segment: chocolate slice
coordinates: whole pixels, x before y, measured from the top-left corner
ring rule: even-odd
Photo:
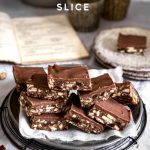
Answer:
[[[116,92],[116,88],[115,84],[112,80],[110,76],[108,74],[104,74],[104,75],[99,76],[95,78],[93,78],[91,79],[92,85],[92,91],[88,92],[79,92],[80,98],[80,100],[82,107],[90,107],[94,104],[96,100],[107,100],[112,94]]]
[[[37,115],[36,117],[36,115],[31,117],[30,120],[31,128],[36,129],[44,130],[53,131],[58,131],[66,129],[68,129],[68,124],[63,115],[61,114],[40,114],[42,115]]]
[[[27,95],[31,97],[34,97],[44,99],[56,100],[57,99],[67,99],[67,95],[68,95],[67,91],[60,91],[50,90],[48,86],[47,75],[48,74],[34,74],[33,76],[32,74],[31,80],[30,78],[27,82]]]
[[[65,117],[68,121],[71,124],[88,133],[95,133],[97,134],[103,131],[104,130],[104,126],[101,124],[96,122],[88,117],[87,116],[84,111],[83,111],[81,107],[80,108],[76,106],[73,104],[71,107],[71,108],[68,113],[67,113]]]
[[[143,53],[144,51],[145,48],[146,50],[146,37],[144,36],[131,35],[127,35],[119,34],[118,40],[118,44],[117,46],[118,50],[122,52],[133,53]]]
[[[56,65],[52,66],[49,66],[48,69],[48,84],[50,89],[57,90],[64,90],[62,91],[71,90],[77,90],[88,91],[92,89],[91,85],[91,81],[89,77],[87,66],[83,65],[74,66],[70,67],[64,67]]]
[[[45,113],[59,113],[65,110],[66,106],[66,100],[60,99],[52,101],[53,100],[46,100],[34,98],[28,97],[25,92],[22,92],[20,95],[19,102],[20,100],[20,105],[25,109],[27,116],[39,115]]]
[[[96,119],[99,122],[110,127],[111,128],[117,130],[122,130],[129,124],[130,120],[130,111],[121,104],[112,99],[109,99],[105,101],[96,101],[94,106],[91,109],[88,114],[92,119]]]
[[[25,92],[26,88],[26,81],[31,78],[32,75],[35,74],[46,74],[46,73],[42,67],[21,67],[14,65],[13,68],[13,72],[16,83],[16,88],[18,92],[22,91],[23,89]]]
[[[114,93],[112,97],[114,99],[120,103],[127,105],[137,105],[139,102],[139,98],[136,91],[131,82],[126,82],[122,83],[116,83],[117,91],[117,93]]]

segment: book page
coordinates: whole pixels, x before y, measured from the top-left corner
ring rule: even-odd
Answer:
[[[64,15],[56,15],[52,16],[38,17],[27,18],[13,19],[13,23],[17,41],[17,43],[19,47],[21,58],[22,63],[25,64],[31,63],[52,62],[61,61],[72,60],[86,57],[89,55],[85,48],[79,39],[69,22],[66,16]]]
[[[7,14],[3,13],[0,12],[0,61],[6,61],[20,63],[20,60],[17,47],[14,33],[13,32],[13,28],[11,22],[11,20]]]

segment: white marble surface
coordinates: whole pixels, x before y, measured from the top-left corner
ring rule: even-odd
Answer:
[[[101,20],[100,25],[97,31],[90,33],[79,33],[79,35],[81,39],[87,48],[91,55],[90,59],[86,59],[77,61],[74,61],[78,63],[83,63],[88,65],[92,68],[100,68],[100,65],[95,61],[91,48],[95,35],[101,30],[106,29],[117,27],[126,26],[132,26],[149,28],[150,22],[149,14],[150,2],[143,2],[142,0],[139,2],[132,2],[129,11],[127,18],[125,20],[118,22],[111,22],[103,20]],[[0,11],[2,11],[6,12],[12,17],[37,16],[35,15],[48,15],[52,14],[57,13],[55,9],[49,9],[37,8],[23,4],[21,1],[17,0],[0,0]],[[149,117],[150,111],[150,82],[136,82],[134,81],[133,83],[136,87],[140,94],[143,100],[146,105],[148,116],[148,121],[146,129],[143,135],[140,139],[138,143],[138,145],[133,146],[135,147],[130,148],[130,150],[149,150],[150,148],[150,115]],[[8,93],[15,85],[12,73],[12,66],[7,64],[0,64],[0,70],[4,69],[7,73],[8,76],[6,80],[0,81],[0,104],[1,104],[3,100]],[[3,145],[2,144],[6,146],[7,150],[17,150],[17,149],[8,139],[4,134],[0,125],[0,145]],[[74,62],[69,62],[72,63]]]

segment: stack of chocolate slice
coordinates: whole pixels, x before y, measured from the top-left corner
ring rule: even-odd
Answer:
[[[48,71],[48,80],[49,88],[52,90],[57,90],[68,91],[75,90],[84,92],[83,91],[89,92],[92,91],[92,85],[91,80],[88,73],[88,69],[85,65],[72,67],[62,67],[54,65],[55,66],[49,66]],[[81,106],[79,101],[78,96],[71,96],[71,107],[67,112],[65,116],[66,120],[71,124],[86,132],[91,133],[99,133],[103,131],[104,130],[104,126],[100,123],[98,123],[94,120],[89,118],[84,110]]]
[[[30,67],[20,67],[14,66],[13,69],[17,90],[22,93],[20,93],[19,102],[20,100],[20,105],[23,107],[30,122],[31,128],[35,129],[48,130],[53,131],[67,129],[68,125],[65,119],[64,118],[64,110],[65,112],[68,99],[68,95],[67,91],[57,91],[49,89],[47,79],[47,75],[44,70],[43,68],[37,68],[39,67],[34,68]]]
[[[46,74],[43,68],[33,67],[22,67],[14,66],[13,71],[15,79],[17,85],[17,89],[20,93],[20,97],[19,99],[21,107],[25,110],[26,114],[29,119],[31,128],[35,129],[48,130],[50,131],[63,130],[68,128],[68,124],[71,124],[76,127],[88,133],[100,133],[104,130],[106,126],[116,130],[122,130],[129,124],[130,120],[130,111],[123,105],[137,105],[139,101],[137,94],[133,86],[130,82],[122,83],[114,83],[109,75],[105,74],[92,79],[89,77],[88,70],[87,66],[81,65],[66,67],[55,65],[53,66],[48,66],[48,74]],[[72,92],[76,91],[76,94]]]

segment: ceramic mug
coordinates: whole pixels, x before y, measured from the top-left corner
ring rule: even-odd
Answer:
[[[100,21],[101,7],[101,0],[67,0],[67,4],[69,9],[69,14],[68,12],[69,19],[74,28],[79,31],[83,32],[87,32],[95,30],[98,26]],[[78,7],[82,10],[79,10],[75,9],[71,10],[72,5],[73,6],[75,7],[78,3],[80,7]],[[88,4],[88,11],[85,11],[85,3],[87,7]]]
[[[127,14],[128,9],[130,2],[130,0],[105,0],[104,3],[103,11],[103,15],[102,15],[104,19],[111,20],[121,20],[125,18]]]

